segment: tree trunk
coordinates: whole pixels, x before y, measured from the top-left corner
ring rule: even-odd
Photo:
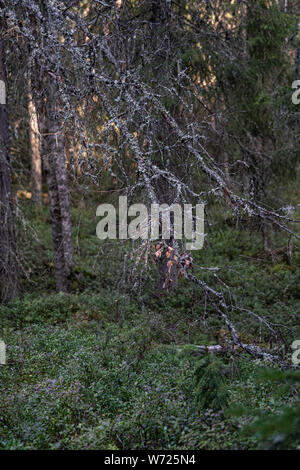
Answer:
[[[54,264],[56,287],[57,292],[67,292],[68,288],[68,280],[71,270],[73,259],[72,230],[70,212],[69,190],[65,155],[64,134],[64,129],[62,115],[62,106],[60,100],[60,91],[59,87],[60,73],[60,69],[57,57],[57,49],[59,49],[61,43],[57,40],[57,47],[50,43],[51,51],[48,57],[48,63],[51,70],[46,66],[41,70],[41,74],[44,78],[41,84],[42,95],[43,97],[40,103],[40,123],[42,136],[43,162],[45,167],[50,205],[53,247],[54,253]],[[50,2],[41,1],[41,8],[45,17],[48,21],[48,34],[53,38],[58,37],[58,31],[54,28],[55,22],[55,6]]]
[[[64,133],[57,96],[57,87],[55,82],[52,77],[47,83],[47,91],[46,108],[42,111],[41,122],[43,137],[43,149],[50,205],[53,244],[54,250],[54,262],[56,285],[56,291],[66,292],[73,259],[72,232],[70,212],[69,192],[66,167],[64,145]]]
[[[298,46],[296,51],[295,64],[295,75],[297,80],[299,80],[300,78],[300,41],[299,39]],[[300,30],[300,25],[299,27]],[[300,22],[298,23],[300,24]]]
[[[17,292],[17,278],[16,247],[14,223],[13,216],[12,187],[9,148],[9,128],[6,102],[5,67],[3,53],[3,41],[0,39],[0,82],[1,86],[0,99],[0,284],[0,298],[1,302],[6,303],[14,299]]]
[[[31,85],[31,81],[32,80],[28,79],[28,104],[29,126],[29,134],[31,149],[31,162],[32,184],[32,195],[31,199],[34,204],[41,206],[42,202],[42,168],[41,161],[40,138],[38,124],[38,120],[36,106],[32,96]]]

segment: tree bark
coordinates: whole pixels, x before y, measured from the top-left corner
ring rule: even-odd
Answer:
[[[295,62],[295,76],[298,81],[300,78],[300,41],[299,39],[298,46],[296,51]],[[300,21],[299,19],[299,24],[298,28],[300,29]]]
[[[0,112],[0,299],[2,303],[7,303],[15,298],[17,291],[17,276],[16,247],[12,195],[12,186],[10,162],[9,143],[9,127],[6,103],[6,88],[5,69],[3,45],[3,40],[0,39],[0,73],[1,89]]]
[[[60,106],[57,98],[58,92],[56,84],[51,76],[47,81],[46,101],[45,106],[42,112],[41,123],[43,138],[43,151],[49,197],[52,229],[52,234],[54,253],[54,262],[56,285],[56,290],[64,292],[68,291],[68,280],[71,270],[73,258],[72,231],[70,212],[69,190],[65,158],[64,139],[64,132],[62,120],[60,116]]]
[[[32,195],[31,199],[34,204],[41,206],[42,202],[42,171],[41,158],[40,139],[38,123],[38,119],[36,107],[35,103],[33,99],[31,87],[31,81],[29,78],[27,83],[28,89],[28,104],[29,126],[29,134],[31,149],[31,165],[32,187]]]

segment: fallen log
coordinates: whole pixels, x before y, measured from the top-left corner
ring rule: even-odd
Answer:
[[[254,356],[258,357],[272,361],[280,359],[277,355],[273,355],[271,352],[267,352],[258,346],[253,344],[243,343],[237,345],[230,343],[226,343],[228,344],[220,345],[184,345],[181,350],[192,353],[194,355],[200,355],[208,353],[210,354],[225,353],[233,351],[244,351]]]

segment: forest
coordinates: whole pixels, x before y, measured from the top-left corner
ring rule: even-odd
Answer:
[[[300,450],[300,0],[0,0],[0,450],[69,450],[142,451]]]

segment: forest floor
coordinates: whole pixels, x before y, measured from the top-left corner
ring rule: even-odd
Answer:
[[[281,356],[280,366],[238,351],[209,358],[196,354],[192,345],[222,344],[226,339],[226,329],[197,286],[181,280],[177,291],[160,299],[156,292],[155,275],[156,266],[152,265],[141,294],[133,293],[122,273],[123,246],[115,241],[101,242],[97,240],[95,210],[78,203],[72,212],[74,232],[75,261],[69,294],[55,295],[49,208],[32,211],[30,202],[22,202],[24,240],[22,250],[24,272],[21,297],[10,306],[0,307],[1,337],[7,345],[7,366],[0,366],[0,449],[220,449],[297,448],[300,443],[299,392],[299,371],[291,362],[291,343],[300,338],[299,244],[294,244],[291,261],[286,256],[286,238],[279,233],[273,235],[273,257],[264,253],[260,230],[239,225],[215,211],[217,221],[210,230],[208,248],[193,253],[196,263],[203,267],[220,267],[218,273],[194,267],[194,273],[214,287],[226,290],[231,301],[237,306],[254,312],[275,324],[281,324],[281,341],[276,342],[265,325],[244,311],[233,311],[231,317],[244,341],[274,351]]]

